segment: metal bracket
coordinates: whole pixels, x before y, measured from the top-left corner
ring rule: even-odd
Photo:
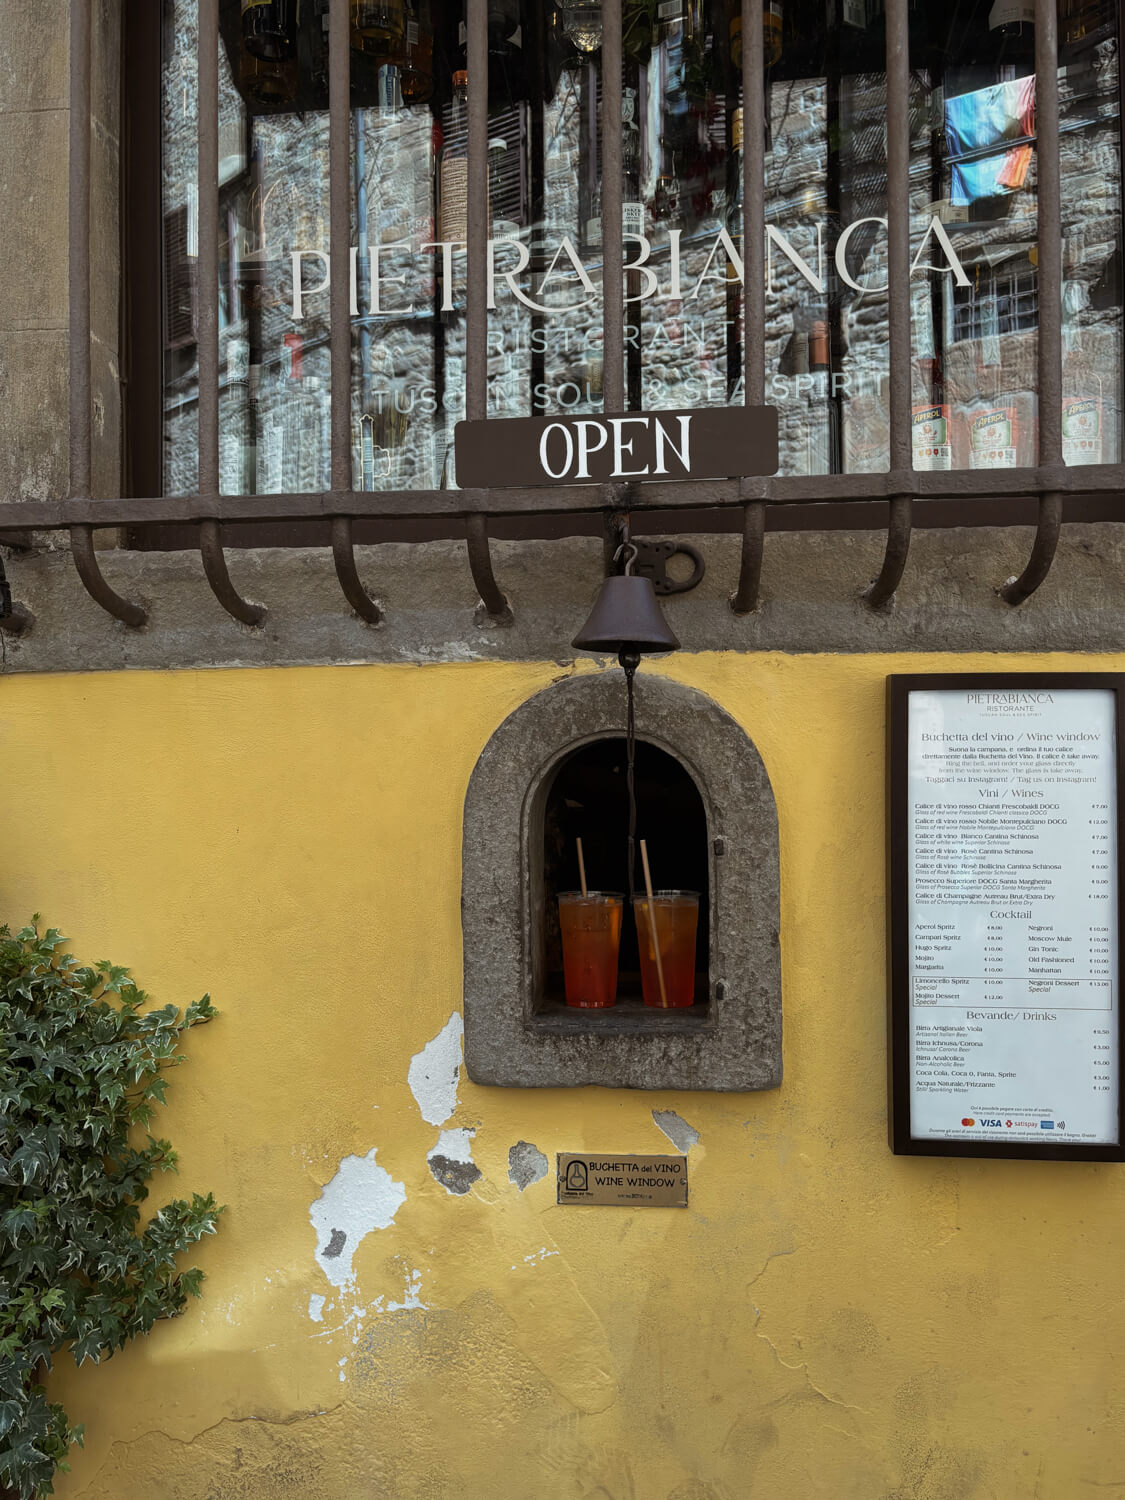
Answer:
[[[658,595],[668,595],[688,592],[700,584],[705,572],[705,561],[699,550],[690,543],[672,540],[656,540],[632,537],[631,542],[636,549],[636,555],[633,565],[633,574],[650,578]],[[667,575],[668,559],[678,554],[688,556],[693,561],[693,571],[687,579],[678,579]]]

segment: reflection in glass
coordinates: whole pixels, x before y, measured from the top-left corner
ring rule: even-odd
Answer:
[[[545,8],[525,0],[487,0],[487,78],[469,77],[463,5],[457,0],[349,0],[352,91],[351,256],[353,483],[374,490],[454,485],[453,427],[465,411],[465,246],[472,195],[485,196],[489,229],[487,412],[496,417],[600,411],[606,387],[602,330],[604,129],[621,130],[625,288],[624,386],[627,408],[670,409],[742,403],[744,312],[743,148],[753,123],[764,138],[766,178],[765,262],[764,398],[780,410],[781,474],[881,473],[889,465],[885,18],[882,0],[765,0],[765,118],[744,120],[740,0],[622,0],[621,120],[604,120],[601,4],[582,0]],[[163,70],[164,194],[165,488],[185,492],[196,487],[196,306],[201,274],[219,277],[222,488],[263,493],[326,488],[329,474],[328,0],[220,0],[220,266],[198,266],[196,154],[196,0],[167,0]],[[914,465],[921,470],[1031,465],[1037,461],[1038,228],[1034,24],[1031,0],[961,0],[951,9],[910,4],[911,367]],[[1062,428],[1067,463],[1115,462],[1121,453],[1121,272],[1117,12],[1105,0],[1059,0],[1064,259]],[[467,108],[472,88],[488,89],[487,164],[480,184],[469,182]]]
[[[912,278],[913,326],[914,463],[916,468],[1007,468],[1038,462],[1038,285],[1037,150],[1034,6],[1019,0],[997,0],[991,4],[911,17],[911,63],[917,92],[913,109],[912,228],[916,243],[926,240],[922,263],[942,266],[942,272]],[[1116,462],[1120,447],[1120,288],[1112,266],[1119,262],[1120,186],[1116,12],[1098,0],[1061,0],[1059,32],[1060,143],[1063,210],[1063,448],[1066,463]]]

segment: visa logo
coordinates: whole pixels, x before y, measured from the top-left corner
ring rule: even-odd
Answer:
[[[1040,1120],[1040,1127],[1045,1130],[1053,1130],[1055,1127],[1055,1122],[1051,1120]]]
[[[999,1119],[981,1119],[980,1124],[984,1127],[1002,1127],[1004,1122]]]

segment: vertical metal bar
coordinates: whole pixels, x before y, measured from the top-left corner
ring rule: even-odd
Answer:
[[[1036,0],[1036,117],[1038,285],[1039,319],[1038,342],[1038,416],[1040,468],[1062,466],[1062,349],[1061,320],[1062,250],[1057,33],[1057,0]],[[1012,606],[1022,603],[1045,579],[1053,561],[1061,529],[1062,501],[1060,493],[1046,490],[1040,497],[1037,530],[1031,556],[1022,574],[1004,585],[999,595]]]
[[[743,311],[743,361],[744,400],[747,408],[764,403],[765,293],[765,86],[763,0],[742,0],[741,37],[742,41],[743,213],[742,237],[744,268]],[[730,601],[734,613],[745,614],[758,608],[765,528],[765,500],[752,501],[744,507],[739,583]]]
[[[603,397],[605,414],[616,414],[624,411],[624,306],[622,208],[622,49],[621,0],[603,0],[602,69],[602,176],[601,191],[603,270],[602,279],[603,309]]]
[[[329,0],[329,157],[330,179],[330,258],[331,490],[336,493],[348,492],[352,486],[351,423],[350,223],[350,45],[348,0]]]
[[[891,502],[887,549],[880,575],[863,595],[871,607],[878,608],[889,603],[902,577],[908,555],[912,520],[912,464],[910,347],[911,331],[909,278],[910,246],[909,0],[886,0],[887,160],[889,390]]]
[[[467,0],[468,144],[468,212],[466,342],[466,413],[468,420],[484,420],[487,414],[487,266],[489,234],[487,176],[488,86],[487,0]],[[468,556],[473,579],[488,615],[498,620],[511,618],[510,605],[494,577],[485,517],[479,513],[468,518]]]
[[[198,305],[198,352],[199,494],[217,497],[219,489],[218,227],[218,0],[199,0],[198,19]]]
[[[219,335],[218,323],[219,223],[218,180],[219,125],[219,27],[218,0],[198,0],[198,135],[197,142],[198,274],[198,486],[200,495],[217,497],[220,489],[219,430]],[[217,599],[234,618],[249,626],[260,624],[266,612],[263,606],[243,600],[230,580],[223,551],[220,522],[211,519],[200,525],[200,552],[206,578]]]
[[[69,270],[69,434],[70,496],[87,499],[91,492],[91,441],[90,212],[91,126],[91,5],[85,0],[70,5],[69,221],[68,238]]]
[[[603,412],[615,415],[625,410],[623,237],[622,232],[622,33],[621,0],[604,0],[602,11],[601,90],[601,191],[603,358]],[[622,527],[628,525],[624,486],[604,485],[602,490],[604,567],[607,575],[615,571],[614,559],[620,544]]]
[[[1062,252],[1057,39],[1057,10],[1055,0],[1036,0],[1036,128],[1038,280],[1039,327],[1038,335],[1039,421],[1039,465],[1048,466],[1062,464],[1061,286],[1062,282]]]
[[[90,235],[91,106],[91,4],[86,0],[76,0],[70,7],[69,217],[68,233],[69,279],[69,485],[71,498],[90,498],[92,488],[92,429]],[[79,576],[88,592],[103,609],[133,627],[145,624],[147,611],[116,594],[100,574],[90,525],[70,528],[71,549]]]
[[[466,414],[469,421],[482,420],[487,416],[487,305],[486,264],[488,249],[487,139],[488,109],[487,0],[467,0],[468,144],[468,164],[466,354]]]

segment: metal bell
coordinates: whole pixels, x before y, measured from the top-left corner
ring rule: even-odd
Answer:
[[[613,654],[640,654],[668,652],[679,648],[680,643],[669,627],[661,610],[650,578],[627,573],[606,578],[587,621],[571,643],[576,649]]]

